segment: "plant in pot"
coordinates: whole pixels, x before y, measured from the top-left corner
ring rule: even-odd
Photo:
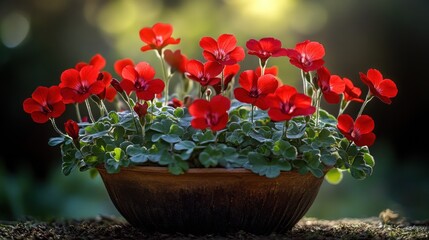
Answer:
[[[363,179],[372,173],[375,162],[368,148],[375,140],[373,118],[362,113],[368,102],[376,98],[389,105],[397,93],[396,84],[373,68],[359,77],[368,88],[366,96],[362,99],[360,89],[348,79],[330,73],[324,65],[325,48],[318,42],[306,41],[298,43],[294,48],[283,48],[280,40],[271,37],[247,40],[246,44],[248,57],[259,57],[259,66],[254,69],[241,69],[239,64],[245,57],[245,49],[239,46],[234,35],[222,34],[218,38],[204,37],[199,42],[204,60],[190,60],[178,50],[174,52],[167,47],[180,43],[180,39],[172,37],[172,26],[162,23],[140,29],[140,38],[144,43],[141,52],[154,51],[160,61],[161,71],[157,74],[152,65],[144,61],[135,63],[130,59],[120,59],[114,63],[115,77],[103,70],[107,61],[98,53],[87,63],[81,62],[63,72],[58,86],[38,87],[22,106],[36,123],[51,122],[59,136],[49,139],[49,145],[61,147],[63,172],[66,176],[74,169],[95,171],[100,173],[111,199],[121,214],[133,225],[150,231],[204,233],[227,232],[242,230],[262,234],[288,231],[304,215],[316,197],[324,177],[331,182],[338,182],[345,171],[357,179]],[[302,92],[278,78],[276,66],[268,66],[268,60],[274,57],[282,57],[301,70]],[[67,120],[62,131],[54,121],[66,111],[66,105],[74,106],[78,120]],[[338,105],[339,111],[332,114],[322,108],[321,101]],[[345,111],[350,103],[362,105],[358,113],[350,115]],[[175,93],[169,94],[170,84],[174,80]],[[86,108],[87,117],[81,117],[82,105]]]

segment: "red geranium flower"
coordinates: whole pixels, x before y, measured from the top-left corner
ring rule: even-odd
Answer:
[[[287,56],[286,48],[282,48],[282,44],[280,40],[270,37],[268,38],[263,38],[259,40],[251,39],[246,42],[246,46],[248,49],[248,54],[252,55],[256,55],[257,57],[261,59],[261,62],[263,66],[264,66],[269,57],[274,57]]]
[[[203,86],[214,85],[220,82],[221,79],[217,76],[222,72],[223,68],[224,67],[216,62],[207,62],[203,64],[197,60],[190,60],[186,66],[186,70],[185,74],[188,78],[198,82]]]
[[[103,79],[97,80],[100,81],[104,84],[104,88],[102,92],[96,95],[102,100],[106,100],[110,102],[112,102],[113,101],[115,97],[117,92],[113,86],[111,85],[112,79],[112,78],[111,74],[107,72],[103,72],[102,75],[98,75],[103,77],[101,78]]]
[[[170,102],[169,100],[168,106],[170,106],[174,108],[183,107],[183,102],[176,98],[173,98]]]
[[[336,75],[332,75],[331,77],[330,73],[327,68],[323,67],[317,70],[318,81],[318,84],[322,92],[325,99],[328,103],[335,104],[339,102],[340,100],[340,94],[344,93],[345,88],[345,84],[343,80],[338,76]]]
[[[203,37],[200,41],[200,47],[204,49],[203,54],[204,58],[208,61],[213,61],[223,65],[232,65],[244,59],[245,55],[243,48],[236,45],[238,43],[234,35],[228,34],[223,34],[218,37],[217,41],[210,37]]]
[[[138,103],[137,102],[133,108],[134,111],[136,112],[140,119],[142,119],[146,116],[148,107],[148,105],[145,101],[144,104]]]
[[[147,62],[139,62],[136,66],[128,65],[123,68],[121,75],[123,79],[120,84],[123,90],[129,95],[132,91],[135,91],[138,98],[147,101],[153,100],[155,98],[155,94],[161,93],[164,89],[165,85],[163,81],[159,79],[154,79],[155,73],[154,68],[150,66]]]
[[[168,49],[164,51],[164,57],[165,61],[169,64],[173,71],[177,71],[181,73],[185,73],[186,71],[186,67],[188,60],[186,56],[182,54],[180,50],[176,50],[174,53],[172,50]]]
[[[347,78],[343,78],[343,80],[345,84],[344,97],[345,101],[349,102],[350,101],[360,102],[360,103],[364,102],[364,100],[360,98],[361,94],[361,89],[357,87],[354,86],[351,80]]]
[[[322,44],[315,42],[311,42],[308,40],[297,44],[296,45],[295,49],[286,49],[286,54],[290,59],[290,63],[301,69],[306,72],[313,71],[318,69],[324,65],[324,60],[322,59],[325,54],[325,50]]]
[[[343,114],[338,117],[338,124],[337,126],[341,133],[349,140],[354,142],[358,146],[371,146],[374,142],[376,138],[375,134],[372,132],[374,128],[374,121],[370,116],[366,115],[362,115],[357,118],[355,122],[351,116],[347,114]]]
[[[63,99],[60,93],[60,88],[57,86],[53,86],[49,88],[40,86],[41,87],[37,87],[33,93],[31,98],[27,98],[23,103],[23,108],[25,112],[30,114],[34,122],[39,123],[43,123],[47,122],[51,118],[56,118],[60,116],[64,113],[65,109],[65,104],[63,103]]]
[[[239,83],[241,86],[234,89],[234,95],[237,100],[241,102],[249,103],[263,110],[267,110],[270,105],[267,99],[268,94],[274,93],[278,86],[278,82],[277,78],[273,75],[269,74],[258,77],[254,70],[247,70],[240,74]]]
[[[79,138],[79,128],[78,124],[74,121],[69,119],[64,124],[65,130],[68,135],[72,138],[73,142],[74,143],[76,147],[80,147]]]
[[[238,72],[240,70],[240,66],[239,64],[235,64],[233,65],[227,65],[225,66],[223,71],[224,79],[224,87],[223,91],[225,91],[228,87],[228,86],[234,77]],[[219,81],[219,83],[213,86],[217,94],[220,94],[221,92],[221,84]]]
[[[387,104],[391,104],[391,98],[395,97],[397,95],[398,91],[396,84],[390,79],[383,79],[382,75],[378,70],[374,69],[369,69],[367,73],[367,75],[360,73],[360,77],[363,82],[369,87],[371,94],[377,97],[382,101]]]
[[[193,117],[191,122],[191,126],[197,129],[204,129],[209,128],[213,131],[218,131],[223,129],[226,127],[228,120],[228,111],[230,107],[230,100],[222,95],[215,96],[209,101],[202,99],[197,99],[191,104],[189,108],[189,112]]]
[[[96,68],[90,65],[85,66],[79,71],[75,69],[69,69],[64,71],[61,75],[61,82],[59,86],[61,89],[61,93],[64,99],[64,103],[80,103],[86,100],[90,95],[94,94],[98,94],[102,92],[105,88],[105,84],[101,81],[97,81],[99,74],[99,69]]]
[[[141,52],[147,51],[152,49],[156,49],[160,54],[162,49],[168,45],[180,43],[180,38],[175,39],[171,37],[173,31],[173,27],[169,24],[160,23],[156,23],[151,28],[147,27],[140,30],[139,34],[142,41],[148,45],[141,47]]]
[[[296,116],[305,116],[313,114],[316,110],[314,106],[311,105],[311,98],[305,94],[299,93],[297,91],[293,86],[283,85],[276,90],[269,98],[270,102],[270,108],[268,112],[269,117],[274,121],[282,121],[289,120]]]
[[[126,66],[130,65],[134,67],[135,64],[134,63],[131,59],[126,58],[126,59],[117,60],[114,64],[114,69],[117,74],[117,75],[122,76],[122,71]]]
[[[106,64],[106,60],[105,59],[102,55],[98,54],[95,54],[91,59],[89,63],[84,62],[80,62],[75,65],[75,69],[79,71],[80,70],[84,67],[90,65],[96,68],[100,71],[104,68]]]

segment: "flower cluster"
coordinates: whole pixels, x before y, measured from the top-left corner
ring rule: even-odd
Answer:
[[[170,45],[180,44],[180,38],[172,38],[173,27],[168,24],[158,23],[140,30],[140,38],[145,45],[140,48],[142,52],[154,50],[160,61],[162,74],[157,74],[153,66],[146,61],[135,63],[130,59],[119,59],[113,65],[117,77],[103,70],[107,61],[98,53],[88,63],[81,62],[63,72],[58,86],[36,88],[31,97],[24,100],[23,108],[36,123],[51,122],[60,136],[49,140],[51,146],[61,145],[64,173],[68,174],[74,168],[85,170],[103,166],[112,174],[129,165],[144,165],[167,166],[172,174],[181,174],[191,167],[222,167],[231,168],[244,167],[260,175],[275,177],[282,171],[296,170],[303,174],[310,172],[319,178],[327,174],[335,176],[344,171],[348,171],[356,178],[361,179],[371,174],[375,162],[368,149],[375,141],[374,122],[370,116],[362,114],[368,102],[376,98],[389,105],[398,92],[395,82],[384,78],[380,71],[372,69],[360,74],[360,79],[368,88],[365,98],[361,98],[362,91],[350,79],[331,74],[324,64],[325,49],[321,43],[307,40],[299,43],[293,48],[283,48],[280,40],[270,37],[259,39],[251,39],[246,42],[247,55],[259,58],[259,67],[242,71],[239,64],[245,57],[245,49],[237,45],[237,38],[231,34],[222,34],[218,38],[204,37],[199,42],[204,60],[189,59],[179,50],[166,49]],[[277,75],[277,66],[268,66],[269,59],[281,56],[301,70],[302,92],[281,80]],[[66,110],[66,105],[74,105],[78,121],[67,120],[64,125],[65,133],[57,127],[55,119],[61,116]],[[322,100],[339,106],[338,117],[334,116],[321,108]],[[362,106],[355,118],[344,112],[352,101]],[[170,80],[176,81],[176,93],[169,94]],[[81,117],[80,104],[85,105],[89,117]],[[109,111],[105,103],[117,103],[117,109]],[[92,108],[98,108],[97,119]]]

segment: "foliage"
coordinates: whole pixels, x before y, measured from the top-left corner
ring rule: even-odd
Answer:
[[[294,49],[283,49],[279,40],[272,38],[252,39],[247,42],[248,54],[257,56],[260,60],[260,67],[254,70],[245,70],[239,76],[239,86],[234,89],[234,81],[239,69],[238,63],[245,58],[244,49],[236,45],[235,37],[230,34],[223,34],[216,40],[210,37],[203,37],[200,42],[206,62],[188,59],[179,51],[163,50],[167,45],[178,44],[180,40],[171,37],[172,29],[171,25],[158,23],[151,28],[143,28],[140,32],[140,38],[146,45],[141,48],[142,52],[154,50],[161,61],[163,73],[162,80],[155,78],[155,70],[146,62],[135,63],[130,59],[121,59],[114,64],[115,70],[121,81],[112,78],[110,73],[101,71],[106,62],[100,54],[95,55],[89,63],[79,63],[73,68],[63,72],[59,86],[37,88],[31,98],[24,100],[24,109],[39,124],[50,120],[60,136],[49,139],[49,145],[61,147],[63,173],[68,176],[74,168],[83,171],[102,166],[110,173],[118,173],[121,168],[134,165],[155,166],[165,166],[174,175],[184,174],[189,168],[215,167],[230,168],[245,168],[259,175],[271,178],[277,177],[284,171],[297,171],[302,174],[310,173],[319,178],[325,175],[332,184],[341,181],[343,171],[348,171],[355,179],[363,179],[372,173],[375,161],[367,148],[375,142],[374,122],[369,115],[361,115],[367,103],[375,97],[388,104],[397,93],[396,85],[389,79],[384,79],[378,70],[370,69],[367,74],[360,73],[360,77],[370,90],[364,100],[360,98],[361,90],[353,85],[349,79],[330,74],[324,65],[324,48],[320,43],[307,41],[297,44]],[[289,57],[291,64],[302,70],[303,93],[299,93],[294,87],[282,84],[276,73],[276,68],[267,68],[269,57]],[[55,119],[61,115],[69,103],[76,106],[78,122],[70,120],[65,123],[65,134],[56,126]],[[183,84],[179,92],[169,95],[169,81],[174,74],[180,74]],[[326,102],[339,105],[338,118],[319,107],[323,96]],[[361,109],[355,119],[343,112],[351,102],[362,103]],[[108,111],[103,101],[112,101],[116,98],[124,107]],[[79,107],[84,102],[89,112],[89,120],[81,119]],[[93,101],[100,110],[100,117],[95,120],[89,100]],[[193,82],[199,83],[199,88],[191,88]]]

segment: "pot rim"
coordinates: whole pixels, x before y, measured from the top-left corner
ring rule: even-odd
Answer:
[[[212,167],[208,168],[190,168],[183,174],[177,176],[188,176],[205,174],[216,175],[220,174],[225,175],[235,175],[237,174],[242,175],[257,176],[267,178],[264,176],[262,176],[247,169],[242,167],[240,168],[229,168]],[[123,171],[128,172],[138,172],[146,174],[156,174],[169,175],[176,176],[172,174],[168,171],[168,167],[157,166],[132,165],[134,166],[122,167],[119,173]],[[298,175],[303,176],[308,175],[312,175],[310,172],[303,174],[298,173],[295,169],[290,171],[281,171],[280,175]],[[96,167],[97,170],[107,172],[103,164]]]

